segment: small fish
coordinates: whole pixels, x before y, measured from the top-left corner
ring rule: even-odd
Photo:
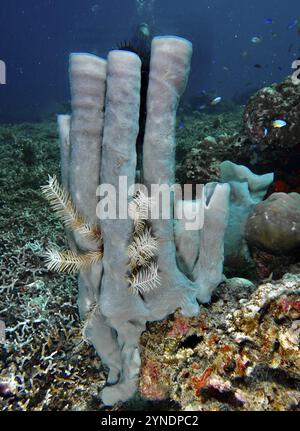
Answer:
[[[264,22],[267,24],[273,24],[274,22],[275,21],[271,18],[266,18]]]
[[[260,64],[255,64],[254,67],[257,68],[261,68],[264,67]]]
[[[254,36],[253,38],[252,36],[251,42],[255,44],[258,44],[262,42],[263,38],[259,36]]]
[[[272,32],[271,35],[272,38],[276,38],[278,35],[278,33],[276,32]]]
[[[275,128],[281,128],[286,126],[287,124],[287,122],[283,120],[276,120],[272,122],[272,126]]]
[[[218,97],[214,98],[211,102],[211,105],[214,106],[220,103],[222,99],[222,97]]]
[[[268,135],[269,131],[267,128],[264,128],[264,137],[266,137]]]
[[[178,126],[179,129],[185,129],[185,125],[184,122],[181,121]]]
[[[206,107],[206,105],[204,104],[202,105],[200,105],[198,109],[200,110],[204,110]]]
[[[287,24],[287,29],[290,30],[297,26],[298,22],[298,21],[299,20],[295,19],[291,21],[290,21],[288,25]]]
[[[229,71],[229,68],[227,66],[223,66],[223,70],[228,71]]]

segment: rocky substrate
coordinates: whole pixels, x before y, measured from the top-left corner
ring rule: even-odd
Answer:
[[[196,184],[206,184],[207,182],[219,180],[219,166],[221,162],[228,159],[233,162],[242,164],[249,162],[249,155],[246,150],[242,136],[242,131],[243,111],[241,108],[231,112],[214,114],[200,113],[196,112],[188,116],[183,117],[183,121],[180,122],[177,131],[176,165],[177,169],[176,173],[177,181],[183,184],[189,183]]]
[[[282,82],[261,89],[252,95],[245,107],[236,107],[226,112],[222,111],[213,113],[195,112],[186,117],[182,116],[178,124],[177,168],[177,179],[183,183],[204,183],[218,179],[218,167],[221,162],[228,159],[237,164],[246,164],[254,173],[261,174],[274,171],[275,181],[269,192],[300,192],[300,85],[294,85],[290,77]],[[283,127],[274,127],[274,121],[282,120],[287,124]]]
[[[242,279],[232,279],[221,285],[215,295],[211,305],[202,306],[200,315],[196,318],[184,318],[178,313],[171,319],[151,325],[142,337],[141,344],[143,363],[140,380],[140,391],[145,399],[176,401],[179,410],[209,411],[228,410],[300,410],[300,357],[299,353],[300,329],[300,275],[297,267],[298,274],[286,274],[279,282],[267,281],[255,289],[254,285]]]

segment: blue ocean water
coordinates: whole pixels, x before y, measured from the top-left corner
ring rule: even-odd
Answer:
[[[139,24],[146,22],[150,27],[153,35],[173,34],[187,38],[193,42],[194,50],[192,69],[187,95],[199,96],[204,91],[226,99],[283,79],[291,72],[291,64],[300,54],[300,16],[298,0],[254,0],[248,1],[230,0],[55,0],[1,0],[0,11],[0,59],[6,63],[6,85],[0,85],[0,121],[38,120],[47,113],[55,112],[61,104],[69,102],[68,71],[68,56],[70,52],[91,52],[103,57],[120,42],[131,38]]]

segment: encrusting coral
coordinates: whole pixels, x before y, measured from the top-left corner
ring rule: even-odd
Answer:
[[[177,403],[178,409],[190,411],[209,411],[240,410],[244,411],[265,410],[300,410],[300,363],[299,359],[300,315],[300,274],[286,274],[280,281],[262,283],[256,290],[254,285],[242,279],[233,279],[226,281],[217,291],[213,301],[209,308],[202,307],[198,317],[184,319],[178,312],[168,320],[151,324],[148,331],[143,334],[141,341],[142,364],[139,387],[143,397],[150,400],[163,400],[168,399]]]

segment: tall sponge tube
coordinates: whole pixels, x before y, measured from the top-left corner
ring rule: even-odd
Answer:
[[[143,165],[144,181],[149,190],[153,184],[172,186],[175,181],[175,155],[176,143],[175,136],[176,114],[180,98],[186,86],[190,70],[192,51],[192,44],[184,39],[171,36],[153,38],[152,42],[150,72],[147,99],[147,115],[144,142]],[[148,295],[146,299],[156,319],[164,318],[169,311],[180,307],[184,315],[195,315],[198,311],[198,305],[195,298],[193,283],[177,268],[176,257],[176,250],[174,238],[174,221],[172,216],[169,220],[162,219],[162,208],[160,208],[160,218],[151,221],[154,235],[159,239],[159,252],[158,263],[163,287],[156,297]]]
[[[104,106],[106,86],[106,61],[96,56],[88,54],[76,54],[70,55],[70,74],[72,105],[72,113],[70,135],[71,147],[69,176],[70,174],[70,190],[74,204],[79,212],[86,217],[90,223],[97,223],[96,208],[98,200],[96,193],[97,188],[99,184],[100,173],[101,151],[104,116]]]

